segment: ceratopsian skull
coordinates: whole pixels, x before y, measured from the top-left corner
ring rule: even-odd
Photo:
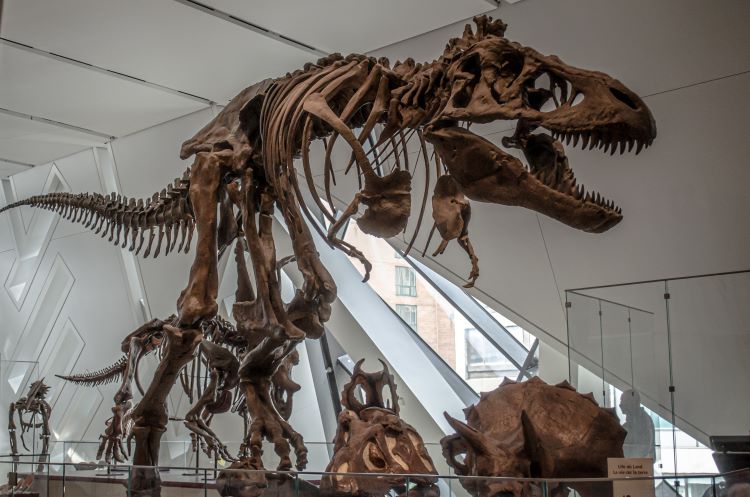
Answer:
[[[528,469],[521,468],[522,460],[514,456],[495,443],[488,437],[472,427],[445,414],[446,418],[451,426],[456,430],[456,434],[444,438],[441,442],[444,457],[455,470],[458,475],[479,476],[487,475],[522,478],[528,476]],[[461,481],[462,485],[473,495],[493,497],[504,495],[522,496],[523,486],[519,481],[489,478],[474,478]],[[458,456],[463,456],[463,461],[458,460]]]
[[[351,381],[343,388],[342,403],[346,408],[339,416],[333,457],[326,470],[335,474],[323,476],[320,489],[322,494],[371,497],[381,497],[393,490],[403,492],[406,481],[404,474],[421,475],[435,474],[436,470],[420,436],[415,429],[398,417],[398,402],[393,377],[383,362],[384,371],[368,374],[361,370],[362,359],[357,364]],[[409,481],[415,487],[408,489],[411,496],[437,497],[436,478],[430,476],[410,477]],[[368,477],[362,473],[392,474],[393,476]],[[355,393],[360,388],[364,398],[362,402],[356,400]],[[387,385],[390,389],[390,397],[387,402],[383,389]],[[394,407],[388,407],[391,401]]]
[[[426,134],[467,196],[475,200],[527,207],[583,231],[602,232],[617,224],[622,218],[620,209],[598,194],[586,193],[582,187],[576,187],[574,175],[568,164],[560,139],[587,148],[597,147],[612,153],[637,148],[636,153],[653,142],[656,132],[653,116],[643,101],[619,81],[603,73],[576,68],[565,64],[557,56],[547,56],[504,38],[505,24],[486,17],[478,17],[476,35],[468,27],[462,38],[453,40],[445,52],[448,83],[442,109],[436,113]],[[530,169],[495,145],[459,126],[462,122],[485,123],[498,120],[517,120],[515,136],[503,140],[503,146],[521,149],[530,163]],[[544,128],[553,135],[532,135],[537,128]]]
[[[386,364],[381,360],[383,368],[380,372],[367,373],[361,369],[365,359],[361,359],[355,364],[350,381],[343,389],[341,402],[344,407],[358,414],[368,407],[377,407],[393,411],[397,416],[399,412],[398,399],[395,381]],[[362,403],[357,398],[358,394],[362,397]],[[389,390],[389,395],[386,395],[386,386]]]

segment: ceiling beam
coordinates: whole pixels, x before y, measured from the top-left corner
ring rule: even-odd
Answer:
[[[0,43],[22,50],[62,62],[86,69],[98,72],[127,81],[135,83],[179,96],[208,105],[215,103],[210,99],[206,98],[160,84],[151,82],[123,73],[108,69],[75,59],[40,49],[0,36]]]
[[[114,139],[115,137],[108,134],[62,122],[49,119],[43,117],[35,116],[3,108],[0,108],[0,114],[8,115],[14,117],[43,123],[61,128],[102,138],[104,142]]]
[[[236,16],[201,3],[194,0],[173,0],[176,2],[204,13],[231,23],[238,26],[274,40],[305,51],[309,53],[320,57],[330,55],[327,51],[322,50],[303,42],[294,39],[268,29]]]
[[[35,167],[35,165],[30,163],[27,163],[1,157],[0,158],[0,163],[3,163],[2,162],[18,166],[26,167],[27,168],[31,168]]]

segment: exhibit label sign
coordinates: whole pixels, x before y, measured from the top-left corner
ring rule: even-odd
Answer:
[[[608,477],[614,479],[613,484],[613,497],[655,497],[655,492],[653,478],[653,458],[608,458]]]

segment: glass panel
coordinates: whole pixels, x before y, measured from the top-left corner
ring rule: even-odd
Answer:
[[[673,473],[674,455],[672,440],[672,424],[665,420],[671,420],[671,405],[667,324],[663,282],[652,283],[589,289],[568,293],[568,318],[571,349],[570,355],[572,382],[582,392],[593,390],[598,381],[604,380],[601,394],[594,393],[601,405],[616,408],[621,421],[630,432],[625,444],[626,456],[655,457],[655,474]],[[597,340],[596,327],[601,325],[601,341]]]
[[[750,292],[750,273],[737,274],[669,281],[669,311],[672,353],[672,364],[675,389],[675,422],[686,433],[703,444],[696,445],[693,441],[677,436],[677,471],[681,473],[708,472],[717,470],[707,448],[709,435],[734,435],[747,434],[750,420],[747,397],[750,373],[747,363],[750,351]]]
[[[567,307],[569,358],[570,364],[569,369],[570,383],[579,391],[583,393],[591,392],[601,405],[604,400],[604,387],[602,378],[603,362],[603,352],[601,320],[600,312],[601,308],[601,303],[599,299],[570,291],[567,296]]]
[[[746,304],[750,295],[750,271],[732,274],[695,277],[567,292],[571,380],[581,390],[594,389],[599,378],[604,380],[604,391],[599,400],[610,406],[616,406],[621,420],[631,433],[625,448],[633,455],[650,440],[648,434],[653,423],[657,474],[709,473],[717,470],[708,446],[710,435],[736,435],[746,433],[750,422],[746,393],[750,372],[746,365],[750,350],[750,308]],[[685,482],[679,478],[669,483],[670,491],[693,495],[705,490],[705,483]],[[601,341],[597,338],[597,317],[600,321]]]

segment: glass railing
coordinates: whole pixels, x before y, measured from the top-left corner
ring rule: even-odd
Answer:
[[[656,445],[656,471],[665,474],[716,471],[708,444],[711,435],[747,435],[750,418],[747,392],[750,376],[747,360],[750,352],[750,271],[737,272],[578,289],[566,291],[570,382],[581,392],[592,392],[600,404],[614,408],[627,429],[631,432],[626,440],[626,455],[643,456]]]
[[[369,495],[399,495],[457,497],[472,495],[478,497],[504,495],[544,497],[569,494],[570,490],[587,497],[608,497],[621,494],[620,489],[627,489],[628,495],[639,496],[723,497],[737,494],[750,486],[750,470],[723,474],[615,479],[541,479],[502,477],[475,477],[448,475],[369,473],[337,473],[310,471],[261,471],[227,468],[219,470],[204,468],[193,474],[190,467],[165,467],[121,466],[114,471],[104,465],[63,463],[38,463],[30,458],[13,461],[10,457],[0,456],[0,475],[6,480],[0,481],[0,495],[59,497],[132,496],[154,487],[159,487],[164,495],[262,495],[283,495],[287,497],[305,497],[315,495]]]
[[[196,452],[190,440],[181,441],[165,440],[160,443],[159,462],[165,468],[187,468],[187,475],[200,473],[205,470],[221,470],[228,467],[231,462],[220,458],[207,456],[201,449]],[[113,460],[111,465],[104,464],[104,457],[98,458],[99,441],[66,441],[58,440],[54,446],[63,450],[53,450],[47,459],[54,467],[64,463],[78,468],[101,467],[110,472],[122,472],[120,468],[128,466],[129,462],[117,463]],[[305,440],[305,444],[308,450],[308,461],[307,470],[321,472],[325,470],[334,450],[334,444],[330,442],[309,441]],[[443,463],[442,448],[439,442],[425,442],[424,445],[428,453],[440,471],[452,474],[451,468]],[[278,457],[269,446],[264,452],[264,463],[269,467],[275,467],[278,463]],[[225,442],[229,454],[239,454],[241,441]],[[22,452],[18,457],[24,461],[38,461],[40,456]]]

